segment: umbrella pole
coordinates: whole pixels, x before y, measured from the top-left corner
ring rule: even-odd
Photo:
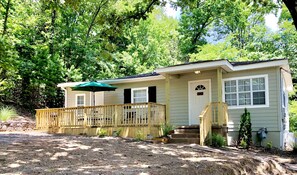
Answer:
[[[93,125],[95,125],[95,91],[93,91]]]

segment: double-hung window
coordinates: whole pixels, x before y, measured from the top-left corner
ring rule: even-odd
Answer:
[[[132,103],[144,103],[148,102],[148,88],[146,87],[144,88],[135,88],[131,89],[131,97]]]
[[[224,95],[224,99],[228,106],[235,107],[245,107],[249,106],[254,107],[264,107],[268,106],[268,76],[266,75],[258,75],[260,76],[244,77],[238,78],[224,79],[224,85],[223,89]]]
[[[76,97],[76,105],[77,107],[81,107],[85,106],[85,94],[77,94]],[[78,109],[77,111],[77,115],[80,116],[82,116],[84,111],[82,110],[84,109]]]

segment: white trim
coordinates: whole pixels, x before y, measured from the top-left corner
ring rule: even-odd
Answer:
[[[213,68],[222,67],[228,72],[233,70],[233,66],[226,60],[216,60],[212,61],[199,63],[188,64],[184,65],[180,65],[169,67],[167,67],[156,69],[156,72],[161,74],[168,73],[172,73],[172,72],[176,73],[181,72],[192,71],[202,69],[208,69]]]
[[[191,112],[190,97],[191,96],[190,92],[191,94],[190,89],[190,84],[193,83],[203,82],[203,81],[205,82],[206,80],[209,84],[209,101],[210,103],[212,98],[211,87],[211,79],[204,79],[202,80],[198,80],[188,81],[188,115],[189,125],[191,125],[190,110]],[[198,115],[197,117],[199,117]]]
[[[85,99],[86,94],[75,94],[75,106],[78,107],[77,104],[77,97],[79,96],[83,96],[84,98],[84,106],[86,106],[86,97]]]
[[[240,71],[254,69],[264,68],[271,67],[275,67],[279,66],[288,65],[288,60],[274,60],[270,61],[257,63],[252,64],[235,66],[233,67],[233,71]]]
[[[135,78],[119,79],[102,80],[96,81],[101,83],[116,84],[124,83],[137,82],[149,81],[160,80],[164,80],[165,78],[165,77],[161,75],[159,75],[155,76],[141,77]],[[68,82],[66,83],[60,83],[56,86],[59,87],[63,88],[68,87],[73,87],[80,84],[85,83],[87,82]]]
[[[94,92],[89,92],[89,94],[90,102],[88,106],[92,106],[92,100],[93,102],[92,97],[92,93]],[[95,107],[95,104],[94,105]]]
[[[133,78],[121,79],[105,80],[98,81],[98,82],[112,84],[118,84],[123,83],[138,82],[148,81],[161,80],[165,80],[165,77],[161,75],[157,75],[159,76],[153,76],[143,77]]]
[[[137,90],[146,90],[146,102],[148,102],[148,87],[141,87],[139,88],[131,88],[131,103],[134,103],[134,97],[133,99],[134,95],[134,91]]]
[[[260,78],[264,77],[265,81],[265,105],[249,105],[235,106],[228,106],[228,109],[234,109],[251,108],[264,108],[269,107],[269,89],[268,74],[264,74],[260,75],[248,76],[234,77],[230,78],[226,78],[222,80],[222,97],[224,103],[225,101],[225,81],[237,80],[246,79]],[[238,95],[238,85],[236,82],[236,92]],[[239,97],[237,94],[237,105],[238,105],[239,101]],[[253,96],[251,96],[251,104],[253,100]],[[253,92],[252,89],[251,87],[251,92]],[[252,85],[253,84],[249,85],[252,86]]]
[[[66,83],[60,83],[56,86],[62,88],[69,87],[73,87],[80,84],[85,83],[87,82],[68,82]]]

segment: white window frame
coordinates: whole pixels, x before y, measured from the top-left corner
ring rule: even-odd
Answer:
[[[84,98],[84,105],[82,106],[86,106],[86,95],[84,94],[76,94],[75,97],[75,106],[78,107],[78,103],[77,105],[78,99],[76,99],[80,96],[83,96]]]
[[[134,103],[134,91],[139,90],[146,90],[146,102],[143,103],[147,103],[148,101],[148,87],[142,87],[140,88],[131,88],[131,103]]]
[[[237,104],[237,106],[228,106],[228,109],[234,109],[251,108],[264,108],[269,107],[269,87],[268,78],[268,74],[264,74],[262,75],[246,76],[240,77],[236,77],[223,79],[222,84],[222,96],[224,103],[225,101],[225,82],[227,81],[236,80],[237,83],[236,84]],[[264,78],[265,84],[265,104],[263,105],[253,105],[252,80],[250,86],[251,86],[250,91],[251,89],[251,105],[241,105],[239,106],[238,84],[238,80],[247,79],[252,79],[255,78]]]

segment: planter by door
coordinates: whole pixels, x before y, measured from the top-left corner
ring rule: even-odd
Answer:
[[[188,82],[188,86],[189,104],[189,124],[192,125],[198,125],[199,123],[199,116],[200,114],[207,104],[209,104],[211,100],[211,82],[208,78],[207,80],[203,80],[191,81]]]

